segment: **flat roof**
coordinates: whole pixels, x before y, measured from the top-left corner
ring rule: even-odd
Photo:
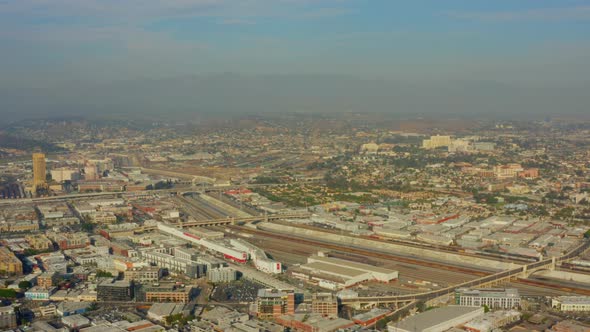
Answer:
[[[267,289],[259,289],[257,293],[258,297],[281,297],[286,296],[293,293],[293,291],[291,290],[287,290]]]
[[[499,288],[479,289],[475,289],[461,288],[457,290],[461,295],[473,296],[490,297],[519,297],[519,293],[518,289],[512,288],[501,289]]]
[[[396,271],[371,265],[360,263],[332,257],[324,257],[313,255],[309,259],[321,262],[328,264],[335,265],[344,266],[350,269],[358,270],[366,272],[371,272],[388,274]]]
[[[321,262],[314,262],[312,263],[308,263],[300,266],[302,269],[311,270],[325,273],[330,274],[336,274],[340,276],[351,278],[357,277],[369,273],[367,272],[359,271],[359,270],[325,263]]]
[[[10,305],[8,306],[0,307],[0,312],[14,312],[14,307]]]
[[[150,313],[160,316],[163,316],[171,314],[171,313],[175,308],[177,304],[175,303],[154,303],[147,312]]]
[[[430,310],[407,318],[400,322],[387,324],[400,329],[411,331],[422,331],[433,326],[437,325],[463,315],[465,315],[475,311],[481,311],[483,314],[483,307],[459,306],[448,306]]]
[[[556,298],[556,300],[563,304],[590,304],[590,296],[560,296]]]

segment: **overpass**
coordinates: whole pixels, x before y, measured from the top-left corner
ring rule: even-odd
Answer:
[[[191,193],[198,193],[214,191],[226,191],[231,189],[242,188],[271,187],[282,185],[273,183],[271,184],[251,184],[241,185],[219,186],[214,186],[198,189],[191,185],[176,186],[172,188],[168,189],[145,190],[135,191],[98,192],[81,193],[31,198],[7,199],[0,200],[0,206],[5,205],[23,204],[40,203],[63,200],[76,199],[93,198],[107,196],[137,196],[153,194],[172,194],[176,193],[181,195]]]
[[[249,223],[259,221],[272,221],[284,219],[302,219],[309,218],[311,214],[309,213],[284,213],[282,214],[275,214],[263,216],[256,216],[241,218],[233,218],[235,217],[225,218],[204,220],[189,222],[168,224],[168,225],[175,226],[182,228],[191,227],[219,226],[228,225],[232,225],[238,223]],[[133,230],[137,232],[156,230],[157,226],[141,226]]]
[[[527,278],[532,274],[541,270],[551,270],[555,268],[556,264],[566,261],[578,255],[586,250],[590,247],[590,241],[584,239],[583,243],[568,253],[561,256],[543,260],[525,265],[515,268],[461,283],[438,290],[427,292],[411,294],[392,296],[360,297],[340,300],[342,304],[360,307],[361,306],[372,306],[384,304],[391,304],[398,305],[415,301],[433,301],[447,295],[454,293],[455,289],[460,288],[482,287],[483,288],[493,286],[508,281],[519,278]]]

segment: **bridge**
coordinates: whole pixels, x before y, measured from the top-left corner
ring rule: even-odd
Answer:
[[[347,299],[342,299],[340,303],[357,307],[370,306],[374,306],[384,304],[390,305],[391,304],[398,305],[414,301],[434,302],[440,298],[454,293],[456,288],[489,287],[508,281],[519,278],[527,278],[532,274],[541,270],[553,270],[557,264],[568,260],[579,255],[590,247],[590,241],[584,239],[583,243],[563,256],[550,258],[515,268],[461,283],[438,290],[427,292],[411,294],[392,296],[359,297]]]
[[[272,221],[284,219],[303,219],[308,218],[312,215],[309,213],[281,213],[269,215],[247,217],[243,218],[235,218],[233,217],[216,219],[212,219],[196,221],[180,223],[171,223],[170,226],[175,226],[183,228],[190,227],[198,227],[215,226],[232,225],[238,223],[249,223],[259,221]],[[157,226],[141,226],[133,230],[137,232],[156,230]]]
[[[246,188],[267,187],[279,186],[282,184],[271,183],[273,184],[250,184],[240,185],[218,186],[208,186],[200,189],[193,185],[176,186],[172,188],[168,189],[145,190],[133,191],[96,192],[81,193],[61,195],[43,197],[10,199],[4,199],[0,200],[0,205],[8,205],[23,204],[40,203],[64,200],[77,199],[92,198],[108,196],[127,196],[127,197],[158,194],[175,194],[182,195],[190,193],[198,193],[209,192],[226,191],[232,189]]]

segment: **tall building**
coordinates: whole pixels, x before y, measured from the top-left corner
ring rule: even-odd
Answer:
[[[434,149],[440,147],[449,147],[451,144],[451,140],[450,136],[446,136],[436,135],[437,136],[432,136],[428,139],[423,140],[422,148],[426,149]]]
[[[87,180],[96,180],[99,178],[98,173],[97,166],[93,163],[87,163],[84,168],[84,179]]]
[[[42,153],[33,153],[32,157],[33,167],[33,186],[35,190],[44,187],[46,184],[46,168],[45,155]]]
[[[259,289],[255,307],[256,316],[261,319],[273,319],[285,314],[295,314],[295,295],[293,290],[262,289]]]

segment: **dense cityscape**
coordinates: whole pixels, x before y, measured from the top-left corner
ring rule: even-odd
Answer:
[[[0,332],[590,332],[590,0],[569,0],[0,0]]]
[[[385,117],[293,114],[281,116],[248,116],[221,123],[119,123],[79,119],[23,121],[2,129],[0,147],[0,329],[19,331],[392,331],[588,331],[590,327],[590,196],[590,122],[553,118],[536,121],[433,119],[389,119]]]

